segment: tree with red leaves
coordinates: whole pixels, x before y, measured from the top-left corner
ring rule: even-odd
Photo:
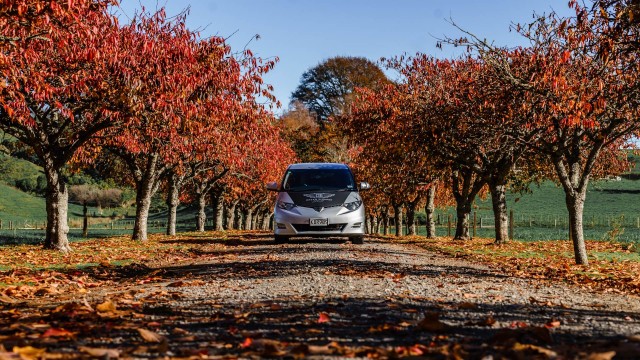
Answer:
[[[363,196],[367,202],[371,221],[373,214],[382,210],[381,218],[388,230],[387,214],[390,206],[393,210],[394,221],[396,225],[396,235],[401,237],[404,207],[406,211],[409,235],[416,235],[416,209],[427,200],[432,209],[435,192],[435,185],[442,174],[433,167],[432,159],[426,147],[413,147],[411,141],[414,134],[405,132],[405,124],[413,118],[414,114],[406,105],[408,100],[397,84],[388,84],[375,91],[360,87],[356,93],[356,100],[349,113],[340,120],[344,127],[343,131],[348,135],[356,147],[353,151],[353,167],[359,177],[371,182],[373,189]],[[435,237],[434,227],[429,227],[429,237]],[[433,219],[427,219],[431,225]],[[432,210],[429,215],[434,215]]]
[[[531,114],[522,126],[529,131],[534,131],[539,134],[531,146],[537,153],[544,154],[555,170],[557,178],[565,193],[565,200],[569,214],[569,236],[573,243],[576,263],[587,265],[588,260],[583,231],[583,212],[589,181],[594,174],[603,153],[615,154],[625,141],[639,131],[640,99],[638,95],[638,76],[640,69],[636,52],[618,51],[620,42],[611,41],[613,23],[591,12],[572,1],[577,16],[570,18],[560,18],[553,14],[538,17],[531,25],[517,28],[530,42],[532,46],[511,51],[496,48],[471,34],[466,38],[455,40],[455,44],[465,44],[476,49],[483,60],[492,67],[498,78],[510,87],[510,91],[521,92]]]
[[[122,123],[121,111],[128,106],[128,100],[117,90],[116,81],[128,70],[119,54],[117,22],[108,12],[107,7],[112,1],[78,1],[74,3],[63,1],[19,0],[15,1],[2,1],[0,8],[0,71],[3,77],[3,85],[0,89],[0,127],[32,149],[44,171],[47,181],[46,198],[47,220],[45,247],[69,252],[67,216],[68,191],[62,174],[63,167],[95,136],[108,128]]]
[[[136,62],[131,64],[133,75],[127,79],[129,92],[128,96],[135,99],[137,106],[128,114],[132,120],[126,131],[113,131],[103,144],[126,163],[136,183],[136,216],[133,239],[145,241],[147,237],[147,221],[152,195],[156,193],[166,172],[179,166],[184,160],[180,154],[192,154],[195,161],[205,161],[198,156],[208,156],[201,146],[205,142],[219,142],[223,135],[231,138],[242,137],[242,129],[228,124],[244,124],[244,114],[257,106],[256,97],[260,95],[271,97],[268,86],[263,85],[261,76],[274,66],[275,60],[263,62],[246,49],[240,58],[233,55],[229,46],[219,37],[204,39],[186,28],[184,14],[168,20],[163,9],[152,14],[142,13],[124,29],[131,34],[124,40],[127,48],[136,55]],[[241,132],[228,132],[230,128]]]

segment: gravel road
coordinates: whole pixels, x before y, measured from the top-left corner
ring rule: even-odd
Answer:
[[[276,246],[266,235],[229,242],[224,246],[208,246],[204,240],[197,263],[181,266],[170,266],[163,269],[163,282],[146,285],[145,295],[165,289],[175,300],[148,307],[145,312],[160,320],[175,314],[184,319],[180,326],[200,341],[214,338],[222,343],[238,344],[247,339],[261,339],[263,347],[267,339],[293,344],[309,344],[320,347],[331,343],[352,348],[408,348],[417,344],[440,349],[446,346],[449,350],[437,353],[445,357],[489,358],[513,355],[514,344],[530,344],[524,356],[587,358],[596,353],[618,358],[640,358],[640,298],[625,295],[594,293],[559,283],[547,283],[508,276],[483,266],[431,253],[415,245],[397,244],[369,239],[362,246],[339,240],[302,240]],[[233,354],[228,345],[220,354]],[[271,355],[284,355],[268,347]]]

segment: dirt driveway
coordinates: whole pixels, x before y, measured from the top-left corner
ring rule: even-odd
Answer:
[[[123,276],[117,287],[100,289],[54,310],[40,312],[44,321],[56,328],[79,329],[72,338],[42,338],[34,344],[68,357],[91,354],[88,349],[115,349],[111,356],[150,358],[239,356],[244,357],[370,357],[427,356],[437,358],[587,358],[595,355],[599,359],[640,358],[640,298],[625,295],[593,293],[558,283],[543,283],[499,273],[487,267],[431,253],[414,244],[396,244],[368,238],[364,245],[354,245],[344,241],[300,240],[277,246],[267,235],[254,235],[231,240],[195,239],[194,263],[137,269],[134,277]],[[4,329],[0,336],[6,347],[26,344],[13,342]]]

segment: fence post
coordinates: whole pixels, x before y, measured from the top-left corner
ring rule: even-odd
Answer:
[[[514,241],[514,216],[513,209],[510,210],[509,228],[510,232],[509,236],[510,240]]]
[[[0,221],[0,230],[3,229],[3,223],[1,218]]]
[[[451,214],[448,214],[448,226],[447,224],[448,232],[448,237],[452,236],[451,235]]]
[[[477,215],[477,211],[474,211],[473,218],[473,238],[477,237],[476,236],[476,225]]]

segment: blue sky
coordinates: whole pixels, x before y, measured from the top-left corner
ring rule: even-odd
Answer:
[[[528,23],[534,12],[541,13],[554,10],[563,15],[571,14],[567,0],[501,0],[487,1],[453,0],[273,0],[123,0],[118,12],[124,23],[141,5],[150,10],[164,6],[171,17],[189,6],[188,26],[193,30],[199,30],[203,37],[214,35],[225,37],[234,49],[241,50],[256,33],[262,38],[248,45],[255,54],[265,58],[277,56],[280,60],[275,69],[265,77],[265,81],[274,85],[276,96],[286,108],[303,72],[328,58],[339,55],[362,56],[376,61],[383,57],[420,52],[427,53],[440,57],[453,57],[460,51],[448,46],[442,50],[436,49],[437,37],[460,35],[446,20],[451,18],[462,27],[499,45],[513,46],[523,44],[522,38],[508,29],[512,22]]]

